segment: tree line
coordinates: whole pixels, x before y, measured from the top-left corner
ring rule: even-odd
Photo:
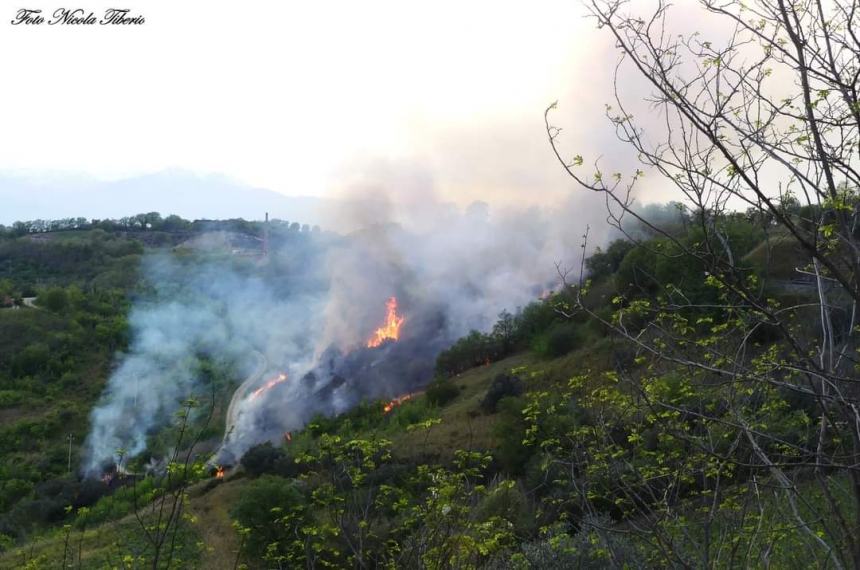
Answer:
[[[175,214],[164,216],[157,212],[149,212],[120,218],[92,219],[81,217],[53,219],[40,219],[25,221],[17,221],[9,226],[0,224],[0,236],[17,237],[32,234],[67,231],[100,229],[107,231],[117,231],[138,232],[145,231],[178,232],[231,231],[253,235],[262,235],[264,224],[259,221],[249,221],[239,218],[224,220],[209,220],[205,219],[187,220]],[[320,232],[320,226],[277,219],[271,219],[270,228],[281,231],[298,232]]]

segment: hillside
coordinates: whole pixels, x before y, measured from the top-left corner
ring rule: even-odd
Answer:
[[[390,438],[394,461],[405,464],[452,464],[455,449],[468,449],[489,452],[499,447],[498,427],[503,415],[481,413],[480,405],[496,376],[514,371],[535,378],[526,384],[532,389],[562,383],[569,373],[579,370],[585,360],[595,363],[601,356],[577,352],[562,358],[547,361],[523,354],[471,370],[454,378],[460,393],[451,401],[438,407],[427,402],[427,395],[420,394],[385,414],[382,402],[371,404],[358,415],[364,416],[358,421],[355,414],[349,414],[329,423],[325,429],[363,439]],[[194,518],[184,531],[184,544],[196,568],[233,568],[241,540],[233,527],[232,510],[253,479],[242,468],[222,481],[206,478],[189,488],[188,512]],[[70,541],[74,547],[67,555],[70,560],[83,560],[83,567],[96,566],[106,560],[121,560],[124,545],[133,544],[130,540],[139,530],[132,515],[126,515],[117,522],[111,521],[82,530],[77,527],[72,530]],[[0,555],[0,568],[39,567],[50,566],[61,561],[66,547],[66,531],[57,530],[45,538]],[[314,446],[320,434],[307,430],[293,434],[293,442],[286,449],[297,454]],[[409,429],[428,420],[433,424],[427,429]],[[243,553],[240,560],[253,565],[254,560]],[[193,545],[199,541],[207,546],[196,552]],[[354,419],[365,425],[357,429],[352,426]],[[101,502],[110,503],[113,496],[107,496]]]
[[[70,506],[81,508],[93,503],[106,492],[102,485],[80,479],[78,474],[83,458],[83,444],[90,430],[90,412],[102,395],[119,353],[127,348],[129,340],[129,311],[135,299],[147,294],[141,268],[143,257],[183,251],[184,243],[199,242],[196,256],[219,259],[259,258],[260,242],[250,223],[184,222],[177,227],[129,228],[119,221],[102,220],[96,228],[36,232],[0,231],[0,537],[0,549],[62,523]],[[272,241],[301,240],[298,224],[295,231],[287,225],[273,226]],[[222,236],[228,228],[247,246],[241,251],[222,239],[206,240],[205,235]],[[223,422],[223,399],[229,400],[231,386],[225,383],[213,421]],[[213,429],[215,439],[221,433]]]
[[[94,229],[5,238],[7,289],[14,300],[29,286],[36,294],[34,305],[0,310],[3,385],[4,505],[0,568],[69,565],[84,567],[330,567],[479,568],[660,567],[668,555],[681,565],[711,567],[816,565],[822,553],[803,546],[810,533],[845,545],[851,538],[822,515],[822,504],[847,520],[856,515],[846,468],[836,461],[823,472],[808,468],[813,443],[837,457],[845,451],[836,426],[821,436],[819,403],[807,392],[793,349],[816,341],[821,325],[818,289],[808,280],[791,277],[810,262],[787,238],[737,214],[716,220],[722,233],[710,242],[689,224],[670,225],[638,242],[617,240],[586,259],[587,278],[499,315],[494,325],[452,341],[433,354],[433,372],[425,374],[426,334],[438,335],[437,312],[401,317],[394,301],[377,336],[342,353],[332,349],[304,376],[290,377],[263,344],[238,344],[225,322],[250,339],[273,337],[302,308],[276,300],[298,295],[303,305],[322,284],[319,275],[295,270],[331,247],[338,252],[349,239],[277,226],[266,238],[275,253],[265,257],[253,249],[263,239],[256,225],[239,232],[235,221],[161,232],[168,237],[147,243],[125,230]],[[89,409],[106,411],[108,429],[145,436],[143,451],[118,451],[83,479],[77,470],[88,461],[82,443],[98,420]],[[175,406],[162,423],[114,422],[115,409],[133,413],[160,397]],[[192,392],[158,392],[163,378],[172,379],[165,353],[193,378]],[[146,396],[128,381],[110,399],[103,395],[131,362],[150,383]],[[844,297],[827,293],[837,325]],[[177,358],[171,347],[189,338],[196,339]],[[177,312],[200,320],[201,326],[175,321]],[[141,267],[141,276],[118,269],[123,263]],[[72,474],[68,472],[68,434],[72,433]],[[245,442],[223,454],[228,441]],[[730,255],[713,245],[730,243]],[[787,516],[804,524],[785,526]]]

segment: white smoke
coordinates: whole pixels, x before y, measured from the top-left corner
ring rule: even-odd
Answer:
[[[330,214],[335,227],[364,227],[349,235],[302,233],[280,245],[273,241],[269,263],[259,263],[251,258],[164,255],[147,258],[142,270],[153,291],[135,304],[130,316],[131,342],[128,352],[120,356],[99,405],[93,410],[84,471],[93,475],[116,458],[117,449],[124,448],[129,459],[145,452],[148,437],[167,423],[186,397],[201,393],[196,356],[202,354],[232,363],[241,379],[256,375],[237,398],[242,401],[274,372],[287,371],[291,379],[252,403],[240,402],[227,447],[234,460],[255,443],[277,438],[283,431],[299,428],[316,412],[338,414],[361,399],[393,396],[430,380],[436,353],[471,329],[489,329],[500,311],[525,305],[558,281],[556,263],[578,268],[585,225],[601,209],[600,203],[579,199],[545,208],[495,210],[479,202],[462,211],[433,199],[430,183],[397,189],[398,202],[385,196],[386,180],[380,180],[370,209],[355,208]],[[401,343],[373,352],[358,350],[385,316],[385,300],[394,294],[400,301],[400,312],[406,316]],[[264,358],[265,373],[254,372],[260,365],[258,354]]]
[[[291,295],[278,295],[274,285],[252,274],[253,268],[230,261],[192,262],[160,255],[147,258],[143,265],[144,279],[155,289],[146,299],[135,304],[129,318],[132,342],[127,353],[118,356],[118,365],[109,380],[100,403],[91,414],[91,431],[86,442],[85,473],[96,474],[106,463],[117,461],[121,449],[125,458],[132,458],[145,451],[148,436],[155,430],[167,424],[185,399],[201,395],[197,355],[204,355],[229,363],[244,377],[255,365],[254,355],[258,350],[274,367],[309,361],[313,343],[306,328],[313,312],[319,312],[325,291],[309,291],[293,283]]]

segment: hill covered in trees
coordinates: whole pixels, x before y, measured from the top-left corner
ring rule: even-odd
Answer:
[[[662,223],[654,230],[640,224],[624,226],[637,240],[618,239],[586,258],[584,280],[564,284],[527,306],[503,308],[492,330],[472,332],[438,355],[435,377],[422,393],[392,402],[367,401],[340,417],[319,417],[278,444],[255,446],[225,479],[205,465],[206,456],[190,454],[190,441],[217,435],[232,385],[217,362],[200,361],[218,396],[215,410],[200,415],[192,402],[176,427],[159,434],[152,445],[178,445],[190,455],[175,455],[178,470],[116,478],[123,484],[83,479],[67,469],[70,433],[73,463],[86,430],[87,414],[102,388],[114,351],[127,344],[126,313],[142,282],[135,272],[143,253],[159,246],[179,256],[202,254],[178,245],[193,240],[193,223],[176,230],[78,229],[3,237],[5,291],[16,300],[34,295],[32,305],[0,311],[3,356],[3,503],[4,567],[41,566],[68,561],[95,568],[125,559],[149,565],[157,552],[162,565],[280,567],[473,567],[516,568],[602,566],[654,567],[669,557],[690,566],[707,565],[706,556],[726,566],[758,560],[763,551],[776,566],[820,560],[820,552],[804,548],[806,529],[784,523],[794,513],[775,474],[755,460],[761,450],[779,459],[806,497],[798,511],[814,533],[835,532],[819,509],[828,494],[847,517],[852,511],[845,472],[834,465],[820,474],[825,486],[817,487],[806,457],[818,440],[816,400],[793,389],[786,373],[779,373],[779,384],[729,382],[719,368],[731,352],[743,346],[743,359],[758,375],[781,369],[788,339],[813,341],[819,327],[816,284],[803,272],[812,260],[796,249],[773,222],[753,215],[689,212],[672,205],[650,211]],[[712,276],[714,258],[692,256],[684,247],[706,250],[699,222],[704,218],[720,229],[744,282],[754,282],[761,297],[790,314],[791,338],[774,325],[749,328],[728,310],[726,291]],[[734,425],[740,415],[769,437],[753,444],[740,438]],[[143,231],[163,233],[156,247],[136,237]],[[237,230],[236,222],[211,222],[208,231]],[[799,221],[811,213],[787,203],[788,214]],[[677,303],[675,312],[655,309],[655,299]],[[157,513],[164,508],[183,511],[159,522]],[[836,453],[842,443],[835,436],[823,444]],[[844,549],[850,537],[834,533],[832,537]]]
[[[128,312],[133,300],[146,292],[141,276],[141,260],[145,255],[163,251],[177,255],[262,256],[263,224],[238,220],[189,220],[151,213],[120,220],[93,220],[75,219],[21,222],[0,230],[0,448],[0,540],[4,548],[68,519],[68,508],[80,509],[92,505],[110,489],[100,481],[82,480],[78,474],[81,446],[89,429],[89,413],[101,394],[117,354],[126,349],[128,342]],[[274,220],[267,227],[273,242],[300,238],[320,229]],[[202,236],[220,236],[218,240],[197,243]]]
[[[498,321],[442,347],[420,390],[381,401],[367,398],[299,422],[302,427],[260,437],[235,466],[206,461],[223,434],[240,371],[209,351],[182,352],[183,363],[207,394],[183,399],[172,424],[145,432],[145,452],[117,449],[113,465],[99,465],[101,481],[68,472],[95,398],[105,381],[112,352],[128,345],[128,301],[153,294],[139,260],[155,249],[193,270],[198,259],[225,257],[238,272],[278,282],[310,259],[302,254],[259,264],[270,237],[293,253],[316,232],[283,223],[269,236],[260,225],[239,220],[201,223],[145,215],[118,222],[68,220],[14,225],[0,236],[0,275],[5,309],[0,310],[0,550],[1,567],[404,568],[860,568],[860,412],[858,320],[860,293],[860,102],[856,1],[702,3],[700,14],[733,31],[715,40],[676,25],[672,6],[594,0],[586,5],[620,52],[613,104],[605,107],[610,126],[648,170],[616,171],[565,147],[555,104],[544,112],[547,141],[572,183],[605,199],[609,224],[623,237],[592,251],[585,229],[580,268],[558,267],[559,285],[522,307],[497,307]],[[652,176],[683,202],[641,209],[633,199]],[[370,354],[354,339],[360,364],[401,377],[415,372],[405,357],[392,372],[384,349]],[[380,337],[396,347],[402,322],[393,299]],[[318,400],[351,383],[334,370]],[[628,71],[652,91],[625,98]],[[284,374],[246,394],[249,399],[288,382]],[[335,265],[342,283],[352,284],[353,264]],[[293,383],[317,387],[319,366]],[[417,324],[438,332],[446,314]],[[469,302],[478,289],[473,281],[459,288]],[[273,335],[288,319],[282,318],[265,330]],[[341,304],[338,319],[356,307]]]

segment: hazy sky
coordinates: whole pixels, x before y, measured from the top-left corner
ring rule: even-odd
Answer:
[[[332,195],[340,186],[367,178],[367,165],[407,164],[432,178],[434,187],[446,198],[486,197],[529,200],[571,189],[551,155],[543,132],[542,111],[554,99],[561,99],[561,115],[573,138],[595,144],[612,134],[601,118],[614,58],[608,38],[585,19],[579,2],[414,1],[278,1],[148,0],[122,3],[148,20],[142,27],[10,26],[17,4],[0,7],[0,56],[6,77],[0,95],[0,171],[75,171],[103,178],[115,178],[175,168],[224,174],[240,182],[295,195]],[[52,12],[59,4],[36,0],[25,6]],[[101,12],[107,3],[82,1],[74,5]]]

